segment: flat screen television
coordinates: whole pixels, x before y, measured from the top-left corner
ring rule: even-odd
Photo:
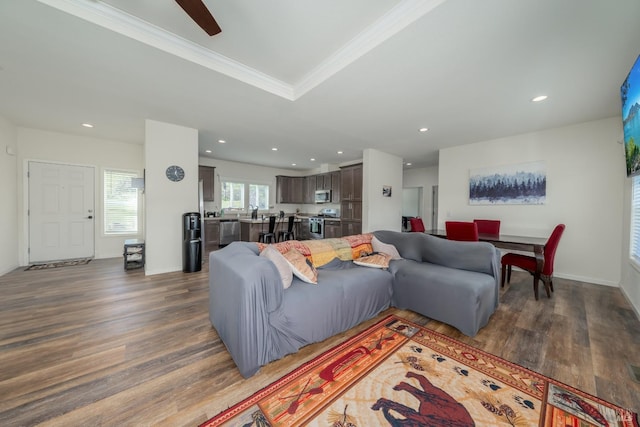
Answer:
[[[640,55],[636,60],[628,75],[623,83],[621,87],[622,113],[626,169],[628,177],[640,174]]]

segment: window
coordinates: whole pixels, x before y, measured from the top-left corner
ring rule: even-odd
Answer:
[[[137,178],[137,173],[113,170],[104,170],[104,234],[138,234],[138,193],[137,189],[131,187],[132,178]]]
[[[226,210],[231,209],[242,210],[246,210],[250,207],[253,208],[257,207],[261,210],[268,210],[269,204],[269,185],[264,184],[248,183],[228,181],[222,181],[221,202],[221,207]]]
[[[632,199],[631,204],[632,208],[631,219],[630,254],[631,259],[640,265],[640,175],[639,175],[632,178]]]
[[[223,209],[245,209],[244,202],[244,195],[245,187],[244,183],[237,183],[225,181],[222,184],[222,191],[221,204]]]
[[[261,210],[268,210],[269,204],[269,185],[253,184],[249,184],[249,203],[253,208],[257,207]]]

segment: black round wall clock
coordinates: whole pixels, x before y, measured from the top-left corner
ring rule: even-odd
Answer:
[[[176,182],[180,181],[184,178],[185,174],[184,169],[179,166],[175,165],[172,165],[166,168],[166,177],[170,180]]]

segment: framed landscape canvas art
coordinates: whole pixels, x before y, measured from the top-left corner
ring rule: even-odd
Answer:
[[[488,168],[470,170],[469,189],[469,204],[474,205],[519,204],[533,204],[537,205],[546,203],[546,165],[544,161],[534,162]]]
[[[626,168],[627,176],[634,176],[640,174],[640,150],[639,146],[640,142],[640,56],[639,56],[621,87],[622,112]]]

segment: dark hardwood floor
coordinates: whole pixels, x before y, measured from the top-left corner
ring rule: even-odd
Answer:
[[[257,375],[247,380],[242,378],[208,319],[208,265],[199,273],[172,273],[145,277],[143,271],[124,271],[121,259],[93,260],[87,265],[36,271],[17,270],[0,277],[0,426],[50,425],[54,426],[147,425],[195,426],[285,374],[290,370],[369,326],[388,314],[396,313],[422,325],[429,320],[412,312],[391,309],[356,328],[263,367]],[[535,302],[529,274],[514,272],[512,283],[502,291],[500,308],[475,338],[466,337],[453,328],[434,321],[427,322],[428,327],[632,410],[640,411],[640,384],[632,380],[629,365],[640,366],[640,322],[619,289],[559,279],[555,280],[555,293],[550,300],[543,295]]]

